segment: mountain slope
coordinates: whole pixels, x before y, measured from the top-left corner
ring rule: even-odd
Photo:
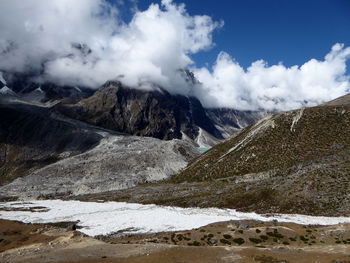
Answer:
[[[128,188],[142,182],[155,181],[165,179],[176,173],[187,165],[188,161],[199,154],[193,142],[177,140],[163,141],[153,138],[137,137],[110,131],[68,118],[57,113],[53,107],[36,106],[25,103],[7,103],[3,101],[0,105],[0,186],[0,197],[29,197],[70,195]]]
[[[120,82],[113,81],[109,81],[100,88],[94,95],[75,104],[62,104],[57,106],[56,109],[69,117],[102,127],[113,130],[140,136],[148,136],[167,140],[177,138],[182,138],[182,132],[186,134],[189,138],[194,139],[198,136],[199,131],[198,127],[200,127],[216,138],[222,139],[221,133],[216,128],[207,116],[205,111],[200,102],[196,98],[177,95],[171,95],[167,91],[160,89],[148,91],[124,87]]]
[[[61,159],[65,155],[72,155],[80,153],[92,148],[100,142],[102,136],[91,130],[86,130],[83,126],[79,126],[53,117],[53,113],[50,108],[40,107],[31,105],[16,103],[7,104],[3,100],[0,106],[0,184],[10,181],[19,176],[24,176],[30,171]]]
[[[350,185],[350,105],[343,101],[342,106],[330,106],[326,105],[287,112],[269,116],[246,128],[230,139],[217,145],[207,152],[196,158],[180,173],[172,178],[168,183],[197,182],[191,186],[194,190],[188,196],[190,201],[186,201],[178,196],[172,195],[162,200],[163,204],[179,204],[183,206],[218,206],[234,208],[246,211],[269,212],[302,213],[321,215],[350,215],[350,197],[349,193]],[[180,188],[177,192],[181,194]]]
[[[271,172],[285,174],[291,173],[293,168],[326,163],[339,160],[346,160],[349,156],[350,139],[347,135],[350,131],[350,107],[349,105],[341,107],[325,106],[298,110],[269,116],[259,121],[255,124],[243,130],[234,137],[223,143],[218,145],[206,154],[201,156],[195,160],[178,176],[178,180],[185,176],[189,180],[202,180],[223,178],[261,172]]]

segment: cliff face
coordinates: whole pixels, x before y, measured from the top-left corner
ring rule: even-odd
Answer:
[[[57,106],[56,109],[67,116],[98,126],[113,130],[140,136],[148,136],[168,140],[176,138],[182,138],[182,132],[192,139],[195,139],[198,135],[199,127],[205,130],[210,134],[219,139],[223,138],[221,134],[208,117],[200,102],[196,98],[177,95],[173,95],[162,89],[148,91],[123,87],[120,82],[106,82],[94,95],[75,104],[62,104]]]

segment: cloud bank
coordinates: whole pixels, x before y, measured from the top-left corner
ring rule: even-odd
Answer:
[[[307,106],[312,106],[345,94],[350,90],[349,78],[346,74],[346,62],[350,56],[350,48],[336,43],[322,61],[313,59],[300,66],[286,67],[282,64],[268,66],[267,62],[260,60],[252,63],[248,69],[243,69],[229,54],[222,52],[218,55],[216,63],[210,68],[197,68],[190,55],[210,49],[214,44],[212,37],[214,31],[223,26],[223,22],[213,21],[211,17],[204,15],[190,15],[183,4],[177,4],[169,0],[162,0],[161,5],[152,4],[143,12],[134,7],[134,15],[129,23],[122,22],[117,6],[103,0],[10,0],[0,0],[0,70],[12,72],[30,72],[40,74],[36,81],[40,82],[49,81],[62,85],[84,86],[97,88],[106,81],[112,79],[119,79],[126,85],[133,87],[152,88],[158,85],[173,93],[197,96],[206,107],[226,107],[244,110],[269,109],[285,110]],[[185,80],[180,69],[190,68],[201,83],[193,85]]]
[[[206,68],[194,69],[195,74],[203,84],[203,91],[196,94],[207,107],[223,107],[234,108],[244,110],[256,110],[260,109],[275,110],[284,110],[295,109],[308,106],[315,106],[343,95],[350,92],[350,87],[349,76],[346,75],[346,62],[350,57],[350,47],[344,48],[343,44],[335,44],[330,51],[325,57],[323,61],[312,59],[301,66],[286,67],[282,64],[269,66],[265,61],[261,60],[254,62],[245,70],[233,59],[226,52],[221,52],[218,56],[215,64],[210,71]]]

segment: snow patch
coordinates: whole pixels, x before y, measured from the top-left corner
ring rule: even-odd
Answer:
[[[7,95],[16,95],[16,93],[6,86],[2,87],[0,90],[0,94]]]
[[[0,82],[1,82],[5,85],[7,85],[7,83],[3,76],[3,72],[0,72]]]
[[[40,206],[48,208],[48,210],[34,211],[1,211],[0,218],[11,220],[18,220],[27,223],[42,223],[72,221],[79,221],[78,225],[82,227],[79,231],[91,236],[102,235],[106,235],[118,231],[128,229],[134,229],[124,232],[137,234],[148,233],[152,233],[166,231],[176,231],[194,229],[211,223],[232,220],[253,220],[268,221],[277,220],[280,222],[289,222],[306,225],[308,224],[323,225],[333,225],[341,223],[350,223],[350,217],[321,217],[292,214],[279,214],[271,216],[252,213],[245,213],[230,209],[204,208],[189,208],[167,207],[152,205],[145,205],[121,202],[104,202],[106,203],[55,200],[37,200],[39,201],[21,202],[12,202],[0,203],[0,209],[7,208],[27,208]]]
[[[38,93],[43,93],[45,92],[41,89],[40,85],[35,91],[40,92]]]
[[[295,127],[294,127],[298,122],[301,118],[303,114],[304,110],[304,108],[303,108],[299,110],[298,110],[293,118],[291,126],[290,131],[293,132],[295,131]]]
[[[231,152],[240,150],[242,148],[250,142],[254,137],[260,133],[264,132],[269,128],[275,128],[275,124],[273,118],[272,120],[272,115],[270,115],[260,120],[255,124],[253,126],[245,137],[233,147],[230,149],[223,155],[218,159],[220,161],[226,156],[231,153]]]
[[[75,86],[74,89],[79,92],[81,93],[82,91],[79,87]]]
[[[201,149],[202,148],[210,148],[215,145],[219,143],[220,141],[220,140],[215,138],[204,130],[202,128],[198,127],[199,131],[199,133],[195,140],[195,141]]]

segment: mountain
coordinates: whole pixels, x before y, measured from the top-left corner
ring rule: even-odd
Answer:
[[[350,172],[350,94],[336,100],[317,107],[296,110],[269,116],[246,128],[224,142],[217,145],[204,154],[196,158],[180,173],[170,180],[175,183],[186,182],[223,182],[230,190],[222,191],[219,198],[208,201],[207,205],[217,206],[216,202],[220,202],[219,206],[230,207],[248,211],[326,214],[333,213],[347,215],[350,211],[348,190],[350,186],[349,176]]]
[[[199,135],[199,127],[206,131],[217,139],[223,139],[222,135],[212,123],[198,99],[179,95],[173,95],[163,89],[147,90],[134,89],[123,86],[120,82],[114,81],[108,81],[90,97],[82,100],[75,104],[61,104],[56,106],[56,109],[67,116],[98,126],[113,130],[140,136],[146,136],[169,140],[176,138],[181,139],[183,133],[193,140]]]
[[[98,144],[102,137],[95,132],[86,130],[74,124],[62,120],[53,113],[52,109],[49,108],[19,103],[5,103],[3,100],[0,106],[0,182],[2,184],[10,181],[19,176],[25,176],[31,171],[61,159],[65,156],[74,155],[85,151]]]
[[[227,138],[244,128],[269,115],[270,115],[274,112],[264,111],[263,110],[257,111],[242,111],[233,109],[225,108],[211,108],[206,110],[207,115],[214,125],[220,132],[224,138]]]
[[[199,154],[195,146],[192,142],[181,140],[163,141],[158,139],[146,137],[138,137],[119,133],[93,126],[61,115],[55,111],[54,107],[33,106],[29,103],[0,103],[0,186],[0,196],[30,198],[73,195],[85,193],[96,193],[101,191],[122,189],[134,186],[140,183],[149,182],[166,179],[186,166],[188,161]]]
[[[87,87],[65,86],[59,85],[54,83],[46,82],[40,83],[41,74],[2,72],[0,70],[0,89],[2,88],[1,85],[6,86],[10,91],[11,95],[16,95],[16,99],[33,102],[49,102],[67,99],[71,101],[77,101],[90,96],[95,92]]]
[[[96,91],[83,87],[77,87],[63,86],[52,83],[41,83],[42,76],[38,74],[25,74],[1,72],[1,83],[6,83],[6,87],[1,90],[0,98],[9,97],[13,100],[18,101],[51,105],[57,104],[55,110],[71,118],[112,130],[139,136],[153,137],[165,140],[178,139],[189,139],[196,142],[201,148],[208,148],[237,132],[242,128],[269,114],[262,111],[241,111],[230,109],[205,109],[196,97],[171,94],[162,88],[156,86],[151,90],[145,90],[127,87],[116,81],[108,81]],[[188,84],[194,86],[200,84],[191,71],[186,70],[179,70],[180,74]]]

